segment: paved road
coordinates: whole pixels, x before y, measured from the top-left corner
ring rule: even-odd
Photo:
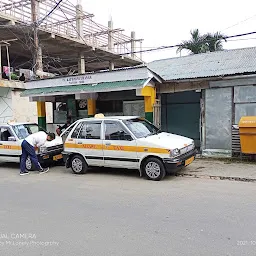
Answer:
[[[256,184],[243,182],[171,177],[159,182],[148,181],[138,177],[137,173],[129,171],[125,173],[112,170],[95,170],[85,175],[77,176],[61,167],[52,168],[50,172],[46,174],[31,173],[27,176],[19,177],[17,165],[0,166],[0,190],[1,196],[0,219],[0,255],[7,256],[56,256],[83,256],[144,255],[148,256],[177,255],[213,256],[232,255],[256,255],[256,231],[255,204]]]

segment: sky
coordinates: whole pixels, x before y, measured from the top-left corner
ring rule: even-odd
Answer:
[[[126,30],[123,33],[130,36],[131,31],[136,31],[136,38],[143,38],[143,49],[179,44],[182,40],[186,40],[190,39],[190,30],[198,28],[201,34],[219,31],[227,36],[256,31],[256,0],[233,1],[229,0],[216,0],[212,1],[194,0],[173,1],[167,0],[150,1],[142,0],[130,0],[126,1],[118,0],[80,0],[84,10],[95,15],[93,20],[103,25],[107,25],[109,18],[112,17],[114,28],[122,28]],[[245,37],[230,39],[227,43],[223,43],[224,49],[229,49],[251,47],[256,46],[256,34]],[[143,53],[143,61],[148,62],[158,59],[177,57],[180,55],[176,53],[176,48],[147,53]],[[182,50],[181,56],[185,56],[189,53]],[[70,0],[75,4],[77,0]]]

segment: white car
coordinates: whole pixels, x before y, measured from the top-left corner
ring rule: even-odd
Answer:
[[[176,172],[181,167],[186,166],[194,161],[196,152],[194,142],[192,139],[160,131],[160,130],[143,118],[135,117],[123,116],[119,117],[88,118],[79,120],[74,123],[61,135],[64,143],[63,158],[67,168],[71,167],[74,173],[78,174],[85,173],[90,166],[135,169],[139,170],[141,176],[145,176],[149,179],[154,180],[160,180],[168,173]]]
[[[16,162],[20,161],[21,153],[22,155],[21,145],[22,141],[30,134],[37,132],[42,129],[37,124],[33,123],[20,123],[10,122],[12,123],[0,124],[0,162],[12,161]],[[37,149],[37,153],[38,159],[41,164],[46,164],[50,161],[57,161],[62,160],[63,143],[61,137],[56,137],[55,140],[47,142],[41,147]],[[26,170],[32,170],[33,166],[29,157],[28,157],[26,161]]]

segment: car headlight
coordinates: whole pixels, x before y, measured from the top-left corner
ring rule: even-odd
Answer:
[[[171,155],[170,153],[171,157],[174,157],[180,154],[180,150],[178,148],[174,148],[176,149],[171,150]]]
[[[40,148],[40,153],[46,153],[47,151],[47,147],[43,146],[41,147]]]
[[[195,143],[196,142],[192,141],[192,146],[193,150],[195,147]]]

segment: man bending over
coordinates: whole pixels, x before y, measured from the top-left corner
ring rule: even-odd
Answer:
[[[45,144],[46,141],[51,141],[55,139],[55,135],[54,133],[50,133],[46,134],[45,132],[41,131],[30,135],[24,139],[21,145],[22,149],[22,153],[20,167],[20,175],[25,175],[30,173],[26,170],[26,160],[29,155],[30,158],[32,163],[39,172],[40,173],[44,173],[49,171],[49,168],[42,168],[38,160],[35,149],[36,147],[38,148]]]

